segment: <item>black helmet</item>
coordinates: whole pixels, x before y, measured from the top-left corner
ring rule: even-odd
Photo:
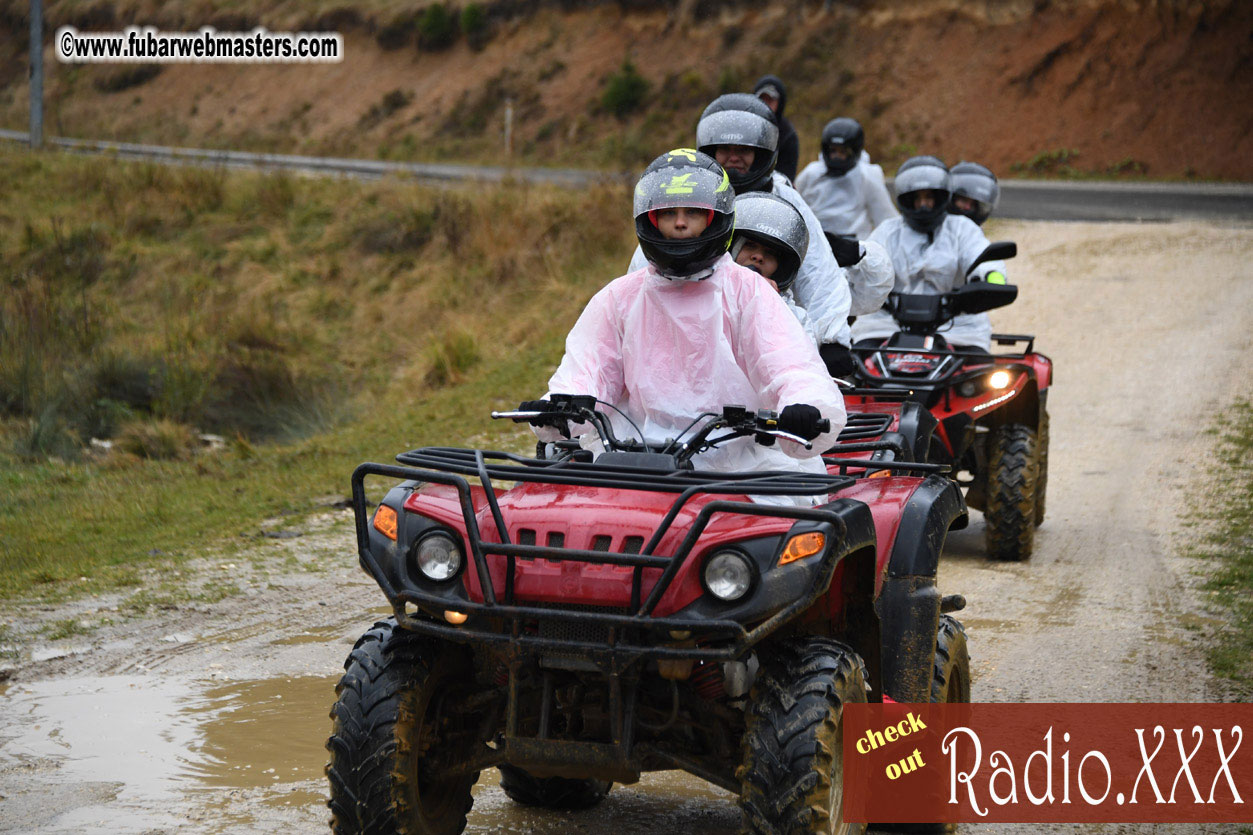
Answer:
[[[732,255],[737,255],[745,239],[752,239],[770,248],[778,259],[778,267],[771,277],[781,293],[790,287],[807,252],[809,241],[808,229],[802,216],[791,204],[776,195],[759,192],[750,192],[735,198],[735,225]]]
[[[697,127],[697,144],[700,151],[712,157],[719,145],[739,145],[753,147],[756,151],[752,165],[746,173],[727,172],[736,194],[748,191],[768,191],[776,162],[779,132],[773,113],[760,99],[748,93],[735,93],[718,96],[703,112]]]
[[[962,196],[972,200],[975,205],[972,211],[966,212],[960,211],[950,200],[949,213],[966,215],[980,225],[985,222],[995,208],[999,199],[999,186],[996,176],[986,167],[977,163],[962,161],[952,167],[950,171],[951,187],[953,197]]]
[[[838,177],[848,172],[857,164],[865,146],[865,136],[863,128],[856,120],[845,117],[830,120],[823,129],[821,139],[822,158],[830,175]],[[845,159],[832,159],[830,152],[833,146],[842,146],[851,152]]]
[[[894,183],[897,204],[907,224],[916,231],[930,233],[942,223],[950,197],[950,175],[944,163],[934,156],[925,155],[910,158],[898,169]],[[916,193],[923,190],[936,191],[934,207],[927,209],[914,209]]]
[[[647,168],[635,187],[633,212],[640,246],[647,260],[663,274],[678,277],[689,276],[709,267],[729,249],[734,223],[734,194],[726,172],[709,156],[693,149],[673,149],[654,160]],[[656,225],[655,212],[678,207],[703,209],[709,211],[709,222],[701,234],[693,238],[671,239],[663,236]]]

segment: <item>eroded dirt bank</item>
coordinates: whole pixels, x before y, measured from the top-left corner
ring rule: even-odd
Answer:
[[[1074,170],[1101,175],[1253,179],[1245,138],[1253,124],[1247,102],[1253,99],[1253,7],[1240,0],[999,0],[971,4],[949,0],[865,0],[861,2],[671,2],[578,0],[482,3],[489,17],[479,50],[462,37],[440,51],[417,46],[417,14],[428,2],[299,3],[281,0],[152,4],[149,0],[53,0],[47,3],[47,38],[63,23],[88,31],[117,31],[131,25],[194,31],[207,24],[232,32],[263,25],[277,31],[340,31],[346,36],[344,60],[328,65],[230,65],[70,66],[46,51],[46,133],[85,138],[366,157],[502,161],[505,100],[512,100],[514,153],[527,163],[605,167],[643,165],[662,148],[689,142],[695,117],[717,93],[748,89],[763,72],[779,73],[790,86],[789,115],[800,133],[803,163],[816,154],[821,125],[842,114],[865,123],[870,154],[891,169],[914,153],[980,160],[1005,177],[1017,165],[1038,173]],[[24,0],[0,0],[0,127],[23,130],[27,122],[26,7]],[[629,60],[649,91],[619,110],[602,102],[607,79]]]
[[[990,236],[1017,240],[1023,255],[1010,266],[1022,293],[1017,305],[992,314],[997,330],[1037,333],[1038,347],[1056,361],[1048,514],[1033,561],[1020,565],[988,564],[981,555],[982,520],[950,538],[940,577],[943,590],[966,594],[976,699],[988,701],[1203,701],[1223,698],[1201,662],[1200,643],[1213,624],[1201,610],[1192,573],[1198,567],[1172,556],[1187,494],[1203,489],[1210,440],[1205,428],[1252,376],[1253,284],[1247,280],[1253,229],[1190,224],[1165,225],[1002,223]],[[27,636],[12,679],[0,686],[0,831],[35,833],[231,833],[324,831],[327,817],[321,773],[335,678],[353,641],[383,611],[381,595],[356,567],[346,510],[301,525],[298,538],[260,540],[254,555],[206,556],[150,579],[199,583],[232,575],[244,593],[215,603],[191,602],[128,619],[124,597],[89,597],[60,606],[6,604],[2,619],[23,636],[63,619],[116,622],[57,642]],[[541,813],[512,806],[487,774],[477,789],[469,832],[733,832],[739,819],[727,794],[677,774],[661,774],[613,792],[601,808],[578,814]],[[1195,832],[1192,826],[1154,831]]]

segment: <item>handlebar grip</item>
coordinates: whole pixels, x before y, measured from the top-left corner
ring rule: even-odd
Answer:
[[[822,419],[817,423],[817,427],[820,433],[827,433],[831,430],[831,425],[829,419]]]

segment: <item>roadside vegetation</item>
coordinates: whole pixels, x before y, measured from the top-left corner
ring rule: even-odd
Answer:
[[[491,422],[487,413],[541,392],[561,349],[561,337],[593,292],[622,269],[630,251],[629,194],[618,185],[572,190],[512,184],[439,189],[401,181],[370,183],[180,168],[3,150],[0,193],[0,473],[0,596],[64,594],[137,583],[135,565],[258,534],[260,520],[314,510],[347,495],[349,474],[361,460],[387,460],[403,448],[513,433],[514,425]]]
[[[1215,431],[1217,435],[1213,480],[1206,487],[1204,498],[1194,512],[1198,538],[1187,549],[1188,553],[1205,561],[1204,572],[1208,578],[1202,587],[1210,593],[1213,611],[1226,622],[1226,628],[1207,636],[1209,661],[1213,673],[1231,682],[1240,698],[1253,698],[1253,534],[1253,401],[1241,400],[1235,404]]]

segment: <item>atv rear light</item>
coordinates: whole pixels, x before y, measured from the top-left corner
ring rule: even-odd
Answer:
[[[809,532],[793,536],[787,543],[778,561],[778,565],[781,566],[819,553],[825,548],[825,535],[820,532]]]
[[[988,383],[991,388],[996,389],[1004,389],[1011,383],[1011,376],[1009,372],[1004,370],[997,370],[988,376]]]
[[[457,544],[449,534],[438,531],[427,534],[418,541],[415,548],[415,560],[419,570],[425,578],[437,582],[446,581],[456,576],[462,567],[463,559],[461,551]]]
[[[391,507],[384,505],[380,505],[376,511],[373,521],[373,527],[388,538],[394,541],[397,540],[398,520],[396,511]]]
[[[710,557],[706,562],[702,576],[706,590],[715,597],[725,602],[734,602],[744,597],[751,588],[756,573],[750,559],[738,551],[721,551]]]

